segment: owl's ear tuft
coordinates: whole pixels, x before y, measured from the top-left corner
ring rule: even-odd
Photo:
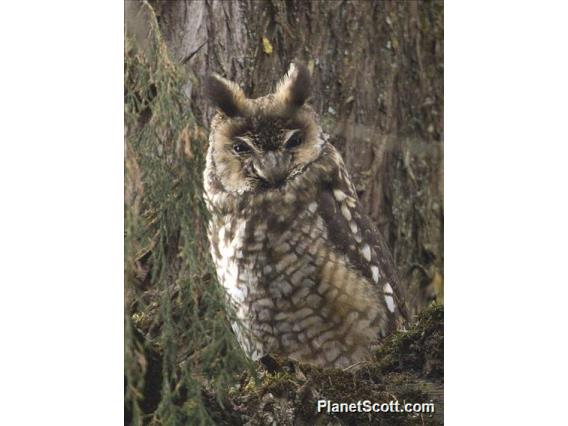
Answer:
[[[309,70],[304,64],[297,62],[292,62],[287,73],[280,82],[277,87],[275,94],[277,98],[284,104],[289,107],[301,107],[309,97],[311,93],[311,80]]]
[[[248,100],[240,87],[236,84],[214,73],[208,76],[205,82],[205,92],[207,96],[223,113],[229,117],[242,116],[247,112]]]

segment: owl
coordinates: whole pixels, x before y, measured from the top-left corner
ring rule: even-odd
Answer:
[[[347,367],[368,359],[372,345],[404,323],[406,315],[392,259],[387,246],[364,212],[341,156],[322,131],[315,111],[306,103],[311,87],[309,70],[301,63],[293,63],[272,94],[250,100],[237,84],[213,73],[206,82],[206,92],[219,111],[212,120],[204,177],[205,200],[211,217],[208,230],[212,256],[219,280],[235,310],[237,319],[233,325],[238,341],[248,355],[254,359],[273,354],[323,367]]]

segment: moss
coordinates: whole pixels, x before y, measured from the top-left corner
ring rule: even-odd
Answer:
[[[274,422],[285,425],[300,424],[349,424],[428,425],[441,424],[443,411],[443,306],[433,306],[418,316],[415,323],[405,332],[398,332],[389,337],[376,352],[376,359],[356,371],[347,371],[339,369],[324,369],[305,364],[298,364],[275,356],[263,361],[262,368],[269,369],[260,378],[248,377],[240,386],[229,394],[225,422],[230,417],[234,422],[237,414],[241,422],[250,425],[260,425]],[[360,413],[336,413],[330,414],[317,412],[317,401],[322,399],[337,402],[354,402],[367,400],[378,403],[388,403],[392,401],[419,403],[435,402],[435,414],[382,413],[378,414]],[[217,405],[215,416],[219,417]]]
[[[388,338],[383,345],[375,354],[378,361],[374,366],[382,372],[395,371],[413,371],[419,373],[428,378],[441,378],[443,374],[443,305],[434,305],[417,316],[416,324],[407,331],[397,332]]]
[[[261,388],[261,393],[271,393],[278,397],[283,396],[290,397],[294,395],[298,386],[298,382],[293,379],[289,373],[283,372],[285,373],[267,374],[262,382],[264,382]]]

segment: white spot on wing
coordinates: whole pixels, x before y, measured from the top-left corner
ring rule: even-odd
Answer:
[[[393,297],[390,295],[386,295],[385,297],[385,301],[389,310],[389,311],[394,313],[395,309],[395,305]]]
[[[350,221],[351,219],[351,213],[347,205],[343,203],[341,206],[341,211],[343,215],[346,219],[346,220]]]
[[[356,206],[356,202],[354,198],[350,197],[348,197],[346,201],[347,205],[352,208],[355,208]]]
[[[361,250],[361,252],[364,258],[369,262],[371,261],[371,255],[370,246],[367,244],[365,244]]]
[[[342,191],[338,189],[334,189],[333,192],[334,196],[338,202],[341,202],[347,198],[347,195]]]
[[[374,282],[378,284],[379,274],[379,269],[377,266],[373,265],[374,266],[371,266],[372,277]]]
[[[355,222],[351,221],[350,224],[350,228],[353,234],[357,234],[358,232],[358,228]]]
[[[317,209],[317,203],[315,202],[313,202],[308,205],[308,210],[312,212],[313,213],[315,213]]]
[[[383,292],[386,294],[393,294],[393,290],[389,283],[387,282],[383,287]]]

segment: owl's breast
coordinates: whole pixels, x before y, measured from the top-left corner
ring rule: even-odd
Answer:
[[[293,215],[277,210],[273,212],[262,210],[256,215],[250,215],[246,218],[238,218],[234,216],[228,216],[214,220],[210,223],[209,236],[212,254],[219,280],[237,305],[255,297],[267,296],[274,297],[288,293],[289,284],[298,284],[300,279],[311,275],[316,269],[316,255],[327,234],[321,219],[315,215],[316,204],[312,203],[303,212]],[[276,283],[284,283],[280,288]]]

